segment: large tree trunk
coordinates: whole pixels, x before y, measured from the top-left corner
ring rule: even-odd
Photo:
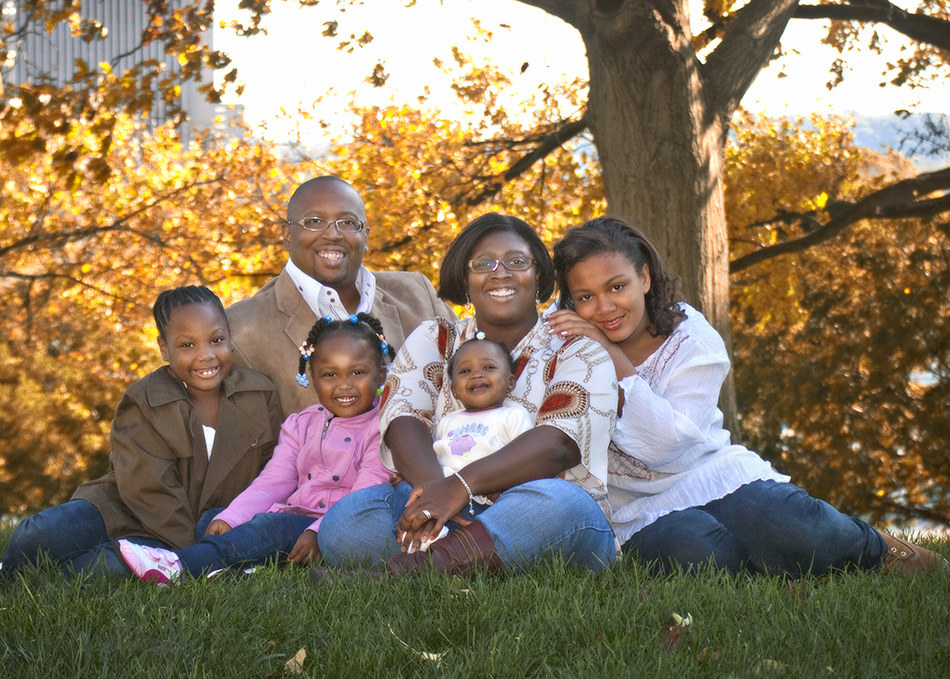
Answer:
[[[730,348],[728,235],[724,209],[722,177],[727,127],[738,103],[774,49],[798,0],[752,0],[734,16],[720,43],[703,64],[697,57],[690,28],[688,0],[522,0],[565,20],[579,31],[587,49],[590,83],[587,117],[598,153],[610,213],[637,225],[653,241],[671,273],[680,276],[685,299],[703,312]],[[735,398],[731,377],[720,398],[727,425],[735,433]]]
[[[671,273],[680,277],[685,298],[702,312],[722,336],[730,353],[728,241],[722,182],[725,134],[719,117],[709,113],[702,96],[702,86],[686,15],[672,22],[646,3],[629,3],[625,16],[592,17],[593,32],[581,31],[587,49],[590,77],[588,120],[598,150],[609,212],[639,227],[650,238]],[[737,433],[737,417],[732,372],[719,397],[727,428]],[[639,40],[631,40],[630,25],[651,26],[637,31]]]
[[[665,1],[662,12],[655,2],[611,2],[613,9],[584,13],[577,25],[586,46],[591,80],[587,116],[599,157],[609,213],[628,221],[644,231],[656,247],[670,273],[679,276],[686,301],[700,309],[729,344],[728,244],[722,185],[722,170],[725,135],[720,117],[709,112],[702,95],[702,84],[684,5]],[[723,391],[722,405],[729,424],[734,424],[734,395],[731,380]]]
[[[688,29],[688,15],[672,21],[646,3],[625,4],[625,10],[600,17],[593,15],[588,30],[581,30],[587,47],[590,75],[589,122],[598,152],[610,212],[633,223],[648,234],[671,272],[680,276],[686,299],[702,310],[717,329],[728,339],[728,242],[723,202],[722,175],[724,132],[719,117],[709,112],[702,96],[702,84]]]

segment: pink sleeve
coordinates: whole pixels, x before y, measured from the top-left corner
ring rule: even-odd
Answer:
[[[256,514],[266,512],[276,503],[285,502],[298,487],[298,478],[296,460],[301,444],[297,424],[299,419],[296,414],[291,414],[281,427],[278,443],[271,459],[251,485],[233,500],[226,509],[216,517],[233,528],[252,519]]]

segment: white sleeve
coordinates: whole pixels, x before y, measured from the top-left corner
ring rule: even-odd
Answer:
[[[675,461],[695,446],[702,444],[714,433],[721,432],[722,415],[718,408],[719,393],[730,367],[724,347],[711,345],[700,338],[694,337],[676,347],[676,353],[663,365],[661,374],[648,376],[650,382],[639,375],[628,376],[619,383],[625,398],[624,406],[615,428],[613,442],[622,451],[640,460],[655,470]]]

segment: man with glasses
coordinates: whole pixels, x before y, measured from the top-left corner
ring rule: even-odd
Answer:
[[[287,219],[282,228],[283,242],[290,258],[281,273],[262,287],[254,296],[226,309],[231,331],[234,361],[265,372],[277,385],[284,417],[317,402],[315,390],[300,387],[295,379],[300,347],[319,315],[342,319],[358,312],[371,313],[382,322],[387,341],[397,349],[420,322],[437,317],[456,319],[451,309],[438,298],[432,285],[423,274],[404,272],[371,272],[361,264],[367,250],[369,228],[362,199],[351,185],[337,177],[325,176],[309,180],[297,188],[287,205]]]

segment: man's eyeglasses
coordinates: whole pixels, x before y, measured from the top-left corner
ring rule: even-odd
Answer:
[[[364,227],[366,223],[352,219],[347,219],[329,220],[318,217],[306,217],[302,219],[288,222],[290,224],[297,224],[305,230],[315,232],[319,232],[326,231],[331,224],[335,225],[338,231],[342,233],[351,233],[360,232]]]
[[[483,258],[475,259],[468,262],[468,267],[471,272],[476,273],[485,273],[494,272],[501,265],[510,272],[523,271],[530,269],[535,263],[534,259],[521,255],[500,259]]]

